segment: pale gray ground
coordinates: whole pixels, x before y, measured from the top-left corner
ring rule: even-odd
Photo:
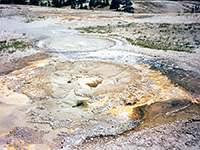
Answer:
[[[124,31],[116,30],[114,34],[118,34],[122,36],[115,36],[108,33],[81,33],[77,28],[93,26],[114,26],[119,24],[138,23],[158,23],[183,24],[200,23],[200,14],[184,14],[178,15],[177,13],[161,14],[129,14],[120,12],[75,10],[51,8],[34,7],[32,6],[0,5],[0,41],[8,41],[15,39],[26,43],[30,46],[22,49],[16,49],[15,46],[0,51],[1,56],[0,59],[1,64],[0,71],[2,75],[27,65],[26,62],[30,60],[36,60],[42,58],[47,58],[49,59],[34,64],[30,67],[15,71],[7,76],[1,76],[1,98],[0,125],[3,127],[1,131],[0,148],[5,149],[4,145],[18,149],[22,148],[35,149],[46,149],[50,146],[59,149],[65,149],[69,148],[76,149],[171,149],[199,149],[199,131],[200,127],[199,114],[199,105],[193,105],[187,102],[182,105],[182,99],[193,100],[199,100],[199,94],[200,50],[197,44],[193,50],[193,53],[156,50],[132,45],[123,37],[123,33],[130,38],[134,38],[134,36]],[[139,89],[146,91],[156,88],[152,85],[157,82],[156,77],[163,80],[157,86],[163,88],[165,84],[169,85],[166,97],[161,92],[153,93],[157,98],[168,97],[174,99],[178,99],[178,105],[172,106],[171,101],[169,105],[161,102],[160,106],[163,106],[163,114],[158,119],[155,128],[153,123],[148,124],[145,130],[143,126],[136,132],[132,131],[119,135],[125,131],[132,129],[145,118],[148,122],[147,118],[142,116],[138,111],[134,109],[138,115],[135,119],[123,122],[124,116],[121,118],[109,119],[109,115],[103,116],[100,113],[110,109],[107,105],[113,107],[113,104],[117,106],[131,105],[125,94],[128,91],[136,91]],[[95,102],[106,98],[97,94],[107,94],[111,97],[111,102],[97,109],[96,108]],[[137,63],[145,64],[149,64],[148,69],[136,68]],[[161,77],[159,72],[150,72],[150,68],[159,71],[168,77]],[[86,111],[77,105],[85,106],[85,101],[89,103],[90,107],[86,107]],[[122,94],[123,103],[118,103],[118,93]],[[154,110],[151,117],[157,118],[157,105],[154,113]],[[51,59],[43,53],[53,56],[59,57]],[[160,127],[159,121],[163,121],[167,123]],[[127,88],[125,84],[131,84],[132,87]],[[170,80],[176,85],[170,84],[168,80]],[[148,108],[140,108],[151,112]],[[12,131],[7,136],[3,136],[10,131]],[[17,113],[15,118],[10,117]],[[182,108],[189,108],[185,110],[182,112]],[[168,116],[168,111],[173,114]],[[175,88],[178,84],[181,88]],[[142,96],[138,92],[138,97]],[[116,97],[111,96],[116,93]],[[66,116],[61,114],[66,112]],[[155,104],[150,107],[154,108]],[[13,143],[12,139],[16,139]]]

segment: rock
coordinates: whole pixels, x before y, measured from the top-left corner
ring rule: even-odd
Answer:
[[[44,110],[46,108],[42,105],[38,107],[39,109]]]
[[[77,96],[74,92],[74,90],[72,90],[67,97],[66,97],[64,102],[73,107],[75,107],[86,106],[84,107],[88,106],[87,101],[90,100],[89,98],[85,97]]]
[[[77,100],[77,105],[74,107],[87,107],[88,105],[87,100]]]
[[[62,103],[62,101],[57,101],[56,104],[58,104],[58,105]]]
[[[94,78],[92,79],[85,84],[88,85],[90,87],[94,88],[98,86],[98,85],[102,83],[102,79],[100,78]]]

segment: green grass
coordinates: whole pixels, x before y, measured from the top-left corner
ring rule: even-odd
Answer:
[[[45,16],[38,16],[38,19],[45,19]]]
[[[93,27],[91,26],[83,28],[76,28],[77,30],[81,30],[82,34],[83,32],[86,33],[101,33],[99,34],[111,33],[112,31],[110,24],[109,26],[101,26],[97,25],[99,26]]]
[[[35,20],[29,18],[25,20],[25,23],[30,23],[34,21]]]
[[[13,39],[9,41],[0,41],[0,51],[4,51],[5,50],[12,49],[7,52],[9,53],[13,53],[17,50],[21,50],[21,51],[28,47],[28,44],[22,41],[19,41],[15,39]]]
[[[167,28],[171,25],[168,23],[160,23],[159,26],[159,28]]]
[[[132,44],[147,48],[162,50],[168,51],[166,50],[179,51],[188,52],[190,53],[194,51],[194,49],[200,46],[200,36],[199,38],[200,32],[200,23],[192,23],[186,24],[180,23],[180,24],[158,23],[147,23],[149,22],[141,23],[132,23],[124,24],[120,22],[119,21],[116,25],[98,26],[93,26],[81,28],[76,28],[82,33],[94,33],[109,34],[110,36],[115,35],[124,38]]]
[[[152,40],[146,39],[140,37],[134,40],[130,38],[124,38],[133,45],[137,45],[145,48],[149,48],[154,49],[168,51],[166,50],[180,51],[187,52],[191,53],[192,51],[189,49],[194,48],[188,45],[188,43],[186,43],[186,44],[188,48],[185,48],[186,46],[177,42],[174,43],[170,42],[163,42],[159,39],[155,40],[156,39]]]

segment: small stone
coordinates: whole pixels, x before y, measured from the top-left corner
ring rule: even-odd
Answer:
[[[42,105],[38,107],[39,109],[44,110],[46,108]]]
[[[58,104],[58,105],[62,103],[62,101],[57,101],[56,104]]]
[[[66,121],[71,122],[73,121],[70,119],[66,119]]]

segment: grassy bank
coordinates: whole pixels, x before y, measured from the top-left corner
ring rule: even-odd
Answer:
[[[176,51],[193,52],[195,48],[199,47],[200,43],[200,23],[182,24],[157,23],[135,23],[123,24],[119,21],[118,24],[113,26],[109,25],[105,26],[92,26],[88,27],[78,28],[76,29],[81,31],[81,33],[89,33],[108,34],[111,36],[115,35],[124,38],[133,45],[137,45],[146,48],[148,48],[167,51],[168,50]]]

